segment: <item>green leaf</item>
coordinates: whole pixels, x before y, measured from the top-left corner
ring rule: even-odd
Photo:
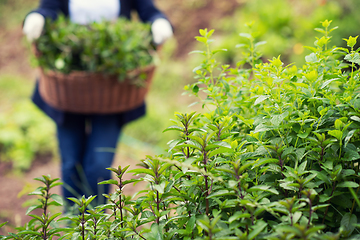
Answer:
[[[179,131],[180,132],[184,132],[184,128],[179,126],[174,125],[172,126],[171,126],[165,129],[163,132],[166,132],[172,130]]]
[[[36,231],[30,230],[24,230],[22,231],[21,231],[17,234],[22,235],[33,235],[42,236],[42,233]]]
[[[262,102],[270,97],[270,95],[259,95],[261,96],[257,96],[259,97],[255,100],[254,105],[256,105]]]
[[[240,155],[240,160],[243,161],[244,161],[255,158],[257,155],[257,153],[253,152],[246,152]]]
[[[200,137],[192,135],[188,135],[190,136],[186,136],[189,138],[193,140],[194,141],[186,141],[186,143],[191,143],[200,144],[198,145],[203,146],[205,144],[204,139],[203,139]]]
[[[44,175],[40,176],[42,177],[34,178],[34,180],[40,181],[46,185],[47,183],[47,181],[48,177]]]
[[[293,222],[296,223],[298,222],[302,215],[302,212],[298,211],[294,213],[293,214]]]
[[[63,205],[63,198],[57,194],[53,194],[49,197],[52,199],[56,202],[61,205]]]
[[[308,88],[309,87],[308,84],[297,82],[292,82],[293,85],[304,88]]]
[[[360,157],[359,153],[355,150],[354,150],[349,147],[350,143],[345,149],[344,151],[345,153],[343,158],[341,159],[344,161],[354,161],[360,159]]]
[[[75,203],[79,206],[81,206],[81,202],[76,198],[72,197],[71,197],[67,198],[67,199]]]
[[[332,170],[334,166],[333,165],[333,161],[329,160],[330,161],[327,161],[323,163],[323,167],[326,169]]]
[[[248,45],[246,44],[237,44],[235,47],[237,48],[248,47]]]
[[[301,236],[302,232],[300,230],[293,226],[285,225],[281,225],[276,228],[277,233],[278,232],[281,232],[292,233],[296,235]]]
[[[139,180],[137,179],[131,179],[123,181],[123,186],[127,185],[127,184],[139,182]]]
[[[259,46],[264,45],[268,42],[265,41],[261,41],[254,44],[255,49],[256,48]]]
[[[199,87],[196,85],[194,85],[192,89],[192,90],[195,94],[199,92]]]
[[[352,129],[354,130],[349,131],[345,138],[344,142],[345,142],[344,146],[346,147],[349,142],[354,135],[358,130],[356,129]],[[360,158],[360,155],[359,156]]]
[[[27,210],[25,214],[27,215],[31,212],[36,209],[42,208],[41,205],[33,205],[35,206],[30,206]]]
[[[251,227],[252,231],[250,233],[248,237],[248,239],[253,240],[251,239],[255,239],[255,237],[259,235],[265,228],[268,224],[265,222],[261,220],[258,220],[255,224],[255,225]]]
[[[192,215],[188,221],[186,225],[186,232],[189,234],[193,232],[195,226],[196,220],[196,216],[194,215]]]
[[[52,187],[63,185],[63,183],[61,182],[54,182],[56,183],[52,183],[50,186],[50,188],[54,188]]]
[[[343,131],[337,130],[332,130],[328,131],[328,134],[334,137],[338,140],[341,141],[343,133],[341,132]]]
[[[167,183],[163,182],[159,183],[161,184],[154,184],[153,186],[155,190],[156,190],[161,194],[162,194],[164,193],[165,185]]]
[[[358,53],[350,53],[352,54],[347,54],[344,59],[350,62],[360,64],[360,54]]]
[[[209,219],[206,215],[204,216],[200,219],[197,219],[196,224],[197,222],[198,227],[203,228],[201,229],[209,230],[211,227]]]
[[[138,174],[147,174],[152,176],[155,177],[155,174],[152,170],[148,169],[142,169],[138,168],[140,169],[133,169],[128,171],[128,173],[134,173],[135,175]]]
[[[186,148],[187,147],[199,150],[200,151],[202,150],[201,146],[200,146],[197,144],[191,141],[186,141],[186,143],[179,144],[178,147]]]
[[[249,39],[253,39],[252,38],[251,34],[247,33],[240,33],[239,36]]]
[[[313,63],[318,61],[317,57],[315,53],[312,53],[308,55],[305,57],[306,62],[309,63]]]
[[[358,205],[359,208],[360,206],[360,201],[354,190],[352,188],[348,188],[350,192],[354,198],[355,200]]]
[[[43,187],[38,187],[36,190],[28,194],[29,195],[37,195],[42,196],[43,194],[42,189],[43,191]]]
[[[282,123],[285,118],[287,117],[288,113],[286,113],[288,112],[284,113],[280,115],[273,115],[270,121],[273,125],[278,126]]]
[[[360,117],[356,116],[351,116],[350,119],[354,121],[360,122]]]
[[[324,208],[329,206],[331,204],[320,204],[313,206],[313,211],[315,211],[321,208]]]
[[[321,48],[328,43],[330,39],[324,36],[320,38],[317,38],[316,42],[315,40],[315,45]]]
[[[318,232],[326,227],[325,225],[315,225],[317,226],[313,226],[308,229],[305,234],[308,236],[309,235],[312,233]]]
[[[330,79],[326,81],[321,85],[320,89],[322,89],[329,85],[330,83],[339,79],[340,78],[332,78],[334,79]]]
[[[9,222],[5,222],[0,224],[0,228],[4,226],[4,225],[8,223]]]
[[[328,19],[325,20],[321,22],[323,27],[326,28],[328,28],[330,25],[332,21],[333,20],[326,20]]]
[[[226,52],[229,50],[225,49],[216,49],[218,50],[214,50],[213,49],[212,54],[215,54],[219,52]]]
[[[278,163],[279,161],[279,159],[273,158],[261,158],[263,159],[259,159],[255,161],[252,167],[252,169],[256,168],[269,163]]]
[[[245,170],[253,165],[254,161],[249,161],[245,164],[244,164],[239,168],[238,173],[240,175],[244,172],[242,171],[246,171]]]
[[[99,185],[108,184],[118,185],[119,184],[117,180],[113,179],[109,179],[109,180],[102,181],[98,183]]]
[[[60,213],[57,213],[50,217],[47,222],[48,224],[54,220],[54,219],[62,214],[62,212],[58,212]]]
[[[301,161],[305,155],[305,153],[306,149],[304,148],[297,148],[295,151],[296,156],[298,161]]]
[[[174,164],[168,163],[166,163],[162,165],[158,172],[158,174],[162,174],[165,170],[172,166]]]
[[[195,39],[200,42],[203,43],[207,43],[207,38],[205,37],[196,36]]]
[[[349,37],[348,39],[343,39],[347,42],[347,46],[351,48],[353,48],[355,45],[357,41],[358,36],[354,37],[350,36]]]
[[[357,218],[355,214],[345,213],[341,220],[341,224],[342,234],[346,237],[350,236],[354,230],[357,223]]]
[[[216,155],[226,153],[234,153],[234,150],[230,148],[224,147],[219,147],[219,148],[213,151],[212,150],[208,156],[210,158]]]
[[[219,190],[214,192],[213,192],[206,198],[211,198],[225,196],[235,195],[235,192],[234,191],[224,190]]]
[[[326,33],[324,29],[319,28],[315,28],[314,30],[321,33],[325,34]]]
[[[344,125],[342,121],[340,119],[336,119],[334,124],[336,129],[340,130],[343,125]]]
[[[310,171],[315,174],[317,175],[315,176],[326,183],[326,184],[331,185],[332,185],[331,179],[330,176],[325,175],[323,172],[314,171]]]
[[[205,29],[199,29],[199,34],[202,36],[206,36],[207,31],[206,27]]]
[[[334,27],[329,30],[330,33],[335,30],[338,29],[338,26]]]
[[[312,129],[309,128],[307,129],[303,132],[298,133],[297,136],[302,139],[304,139],[308,137]]]
[[[219,148],[219,145],[213,144],[209,144],[205,147],[205,151],[214,150],[212,149]]]
[[[254,186],[248,189],[247,188],[247,192],[254,192],[258,191],[263,192],[261,191],[269,192],[276,195],[279,195],[279,192],[275,189],[274,189],[267,185],[256,185],[258,186]]]
[[[359,187],[359,184],[354,182],[349,181],[346,181],[342,182],[336,185],[336,187],[345,188],[355,188]]]
[[[153,240],[163,240],[163,237],[162,230],[158,224],[155,223],[151,225],[151,234],[153,235],[151,235]]]
[[[256,126],[254,132],[254,133],[263,132],[269,131],[273,129],[273,127],[267,126],[263,124],[260,124]]]
[[[27,214],[30,216],[35,219],[36,219],[42,223],[44,224],[44,219],[39,216],[32,214]]]
[[[242,218],[249,218],[251,217],[250,213],[246,213],[240,212],[239,211],[237,212],[231,216],[229,218],[229,223],[231,223]]]

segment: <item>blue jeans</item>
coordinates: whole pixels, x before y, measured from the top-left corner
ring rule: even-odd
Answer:
[[[76,115],[71,118],[66,120],[63,124],[57,126],[57,134],[62,164],[61,168],[61,172],[63,183],[63,195],[66,200],[69,197],[80,197],[84,195],[87,197],[97,195],[97,203],[101,204],[105,203],[105,198],[101,195],[104,193],[109,194],[109,185],[98,185],[97,183],[111,178],[111,171],[107,170],[112,165],[117,144],[122,125],[116,115],[92,115],[88,116],[82,115]]]

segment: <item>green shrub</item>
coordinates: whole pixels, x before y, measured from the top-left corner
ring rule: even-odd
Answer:
[[[179,138],[169,142],[169,156],[149,156],[140,163],[142,167],[127,171],[128,167],[109,168],[115,173],[117,180],[113,179],[100,183],[116,185],[116,192],[107,196],[108,204],[92,208],[91,203],[94,197],[71,199],[79,209],[78,214],[66,216],[56,221],[58,214],[52,215],[46,210],[47,204],[57,205],[61,203],[56,195],[49,194],[50,188],[58,183],[45,176],[39,178],[45,185],[31,194],[40,196],[41,204],[28,209],[42,208],[44,212],[41,216],[31,215],[34,219],[15,233],[4,239],[46,239],[61,233],[63,239],[261,239],[360,239],[358,217],[360,209],[359,191],[359,126],[360,118],[359,71],[356,67],[360,62],[359,52],[353,48],[358,37],[349,37],[346,41],[350,49],[329,47],[330,21],[323,21],[324,36],[316,40],[315,47],[310,47],[311,53],[306,56],[306,64],[299,68],[294,65],[285,66],[278,56],[267,62],[260,62],[253,33],[241,34],[250,41],[244,61],[239,62],[237,68],[219,64],[214,57],[216,51],[211,50],[210,44],[213,31],[201,30],[197,40],[206,46],[205,51],[196,51],[204,56],[203,63],[194,69],[198,82],[186,87],[190,94],[198,96],[204,109],[203,113],[177,113],[173,125],[165,130],[179,132]],[[149,188],[138,192],[134,198],[123,195],[125,185],[142,181],[149,182]],[[130,180],[123,180],[125,171],[140,176]],[[62,221],[66,221],[68,228],[55,228]],[[242,68],[245,63],[251,64],[252,68]],[[341,61],[342,55],[347,61]]]
[[[333,35],[331,44],[338,46],[344,46],[342,36],[356,35],[359,33],[358,24],[360,17],[357,11],[358,7],[358,1],[354,0],[344,0],[340,1],[336,0],[304,0],[300,1],[282,0],[274,0],[270,1],[264,0],[245,0],[232,16],[216,21],[215,26],[225,32],[224,36],[218,41],[221,48],[228,48],[229,50],[226,54],[226,58],[237,61],[237,51],[233,46],[239,42],[238,33],[247,31],[243,23],[253,21],[258,34],[259,40],[268,42],[262,49],[266,59],[281,54],[282,58],[285,63],[295,62],[299,64],[304,62],[304,58],[306,51],[302,46],[308,46],[313,44],[313,40],[317,33],[311,30],[318,26],[320,21],[327,18],[336,21],[339,28],[336,35]]]
[[[30,102],[30,100],[25,101],[21,101],[14,103],[11,110],[5,111],[0,115],[0,162],[11,162],[13,170],[19,171],[28,170],[36,157],[43,155],[50,154],[54,156],[55,150],[55,127],[53,123]]]

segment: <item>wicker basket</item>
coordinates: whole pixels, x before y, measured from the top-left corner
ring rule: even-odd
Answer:
[[[133,109],[142,105],[144,101],[152,80],[155,68],[154,66],[148,66],[137,73],[146,74],[145,86],[135,86],[128,78],[119,83],[117,75],[104,75],[100,73],[73,72],[68,75],[51,71],[47,72],[41,71],[41,75],[39,83],[39,88],[40,94],[46,103],[57,109],[69,112],[89,114],[90,113],[101,113],[99,114],[124,112]]]

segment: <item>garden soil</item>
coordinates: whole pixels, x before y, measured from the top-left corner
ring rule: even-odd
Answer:
[[[60,177],[60,163],[49,156],[43,156],[35,159],[34,163],[28,171],[23,173],[15,173],[11,171],[11,165],[0,162],[0,223],[8,221],[8,224],[0,230],[0,235],[3,235],[10,231],[13,231],[14,226],[21,226],[31,218],[25,215],[28,205],[37,201],[32,197],[27,195],[28,192],[35,189],[39,184],[34,178],[44,175],[49,175],[53,178]],[[231,15],[236,8],[241,5],[242,0],[228,0],[224,1],[210,0],[156,0],[157,4],[163,9],[171,21],[174,27],[177,46],[174,56],[175,59],[184,59],[193,48],[195,42],[194,37],[198,35],[198,30],[202,28],[206,28],[210,29],[214,28],[214,23],[223,17]],[[37,72],[29,65],[29,50],[24,43],[24,39],[21,32],[21,23],[19,23],[19,27],[15,29],[4,31],[0,33],[0,74],[11,74],[24,76],[33,82]],[[139,160],[119,153],[116,157],[114,166],[120,165],[124,166],[130,165],[132,169]],[[125,190],[127,194],[132,194],[145,186],[138,185]],[[60,187],[55,187],[53,193],[60,194]]]

